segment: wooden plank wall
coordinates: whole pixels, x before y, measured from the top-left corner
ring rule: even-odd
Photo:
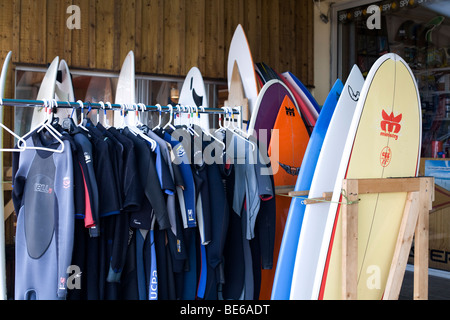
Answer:
[[[69,68],[118,72],[127,53],[132,49],[135,55],[136,73],[185,76],[191,67],[197,66],[205,78],[225,79],[229,45],[237,24],[243,24],[255,62],[265,62],[279,72],[290,71],[297,75],[306,85],[314,85],[313,64],[313,2],[305,0],[0,0],[0,61],[2,65],[8,51],[13,51],[12,66],[9,71],[5,94],[6,98],[14,98],[14,66],[18,64],[45,66],[57,56],[67,61]],[[69,5],[78,5],[81,12],[81,29],[67,29],[66,22],[71,14],[66,11]],[[13,108],[5,108],[3,123],[13,128]],[[7,242],[13,244],[14,221],[10,218],[7,224]],[[4,153],[4,166],[11,166],[10,154]],[[12,145],[11,136],[4,135],[4,145]],[[5,200],[9,201],[9,196],[5,194]]]
[[[5,94],[6,98],[14,98],[14,66],[18,64],[24,65],[45,66],[57,56],[67,61],[69,68],[119,72],[124,58],[129,51],[134,50],[136,73],[178,76],[184,77],[193,66],[198,66],[204,78],[225,79],[229,45],[237,24],[243,24],[255,62],[265,62],[279,72],[290,71],[297,75],[306,85],[314,86],[313,65],[313,2],[309,0],[0,0],[0,66],[9,51],[13,51],[12,66],[9,71]],[[81,29],[67,29],[66,22],[71,14],[66,11],[69,5],[78,5],[81,12]],[[14,245],[15,217],[11,216],[6,223],[6,238],[9,245]],[[14,121],[13,108],[6,107],[3,123],[12,128]],[[11,166],[11,154],[3,153],[5,167]],[[11,136],[4,134],[4,143],[8,146],[13,144]],[[8,192],[5,196],[6,203],[10,198]]]
[[[192,66],[198,66],[205,78],[226,78],[226,65],[229,45],[234,31],[238,23],[242,24],[246,32],[255,62],[264,61],[280,72],[291,70],[306,84],[313,86],[313,1],[283,0],[99,0],[1,0],[0,5],[0,61],[9,50],[13,50],[13,63],[40,65],[46,65],[56,56],[66,60],[71,68],[118,71],[128,51],[133,49],[136,59],[136,72],[143,74],[158,74],[184,76]],[[70,15],[66,11],[68,6],[73,4],[81,8],[81,29],[67,29],[66,22]]]

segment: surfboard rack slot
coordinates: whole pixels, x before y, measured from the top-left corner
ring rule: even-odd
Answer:
[[[288,194],[289,196],[294,197],[308,196],[309,192],[309,190],[305,191],[290,191]]]
[[[330,202],[332,198],[332,192],[322,192],[322,197],[310,198],[305,198],[303,201],[304,204],[313,204],[326,202]],[[308,196],[309,194],[309,190],[305,191],[291,191],[287,194],[291,197],[299,197]]]
[[[323,192],[322,197],[312,198],[303,200],[304,204],[315,204],[319,203],[330,202],[332,198],[332,192]]]
[[[383,300],[394,300],[398,299],[413,239],[414,237],[414,300],[428,300],[428,267],[429,225],[429,213],[432,208],[432,202],[434,198],[434,177],[429,177],[408,178],[362,179],[344,179],[342,187],[350,202],[342,204],[342,288],[342,299],[347,300],[357,300],[358,274],[358,200],[358,194],[369,193],[381,193],[408,192],[393,257],[383,296]]]

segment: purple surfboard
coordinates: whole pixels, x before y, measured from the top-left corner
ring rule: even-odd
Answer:
[[[288,96],[294,104],[299,114],[300,112],[296,101],[293,95],[286,85],[281,80],[270,80],[264,85],[259,94],[256,102],[254,111],[253,111],[249,126],[248,132],[256,137],[259,141],[263,142],[269,146],[271,135],[271,131],[273,128],[281,105],[285,97]]]

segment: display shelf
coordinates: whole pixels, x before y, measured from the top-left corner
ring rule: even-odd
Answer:
[[[385,300],[393,300],[398,299],[406,268],[407,262],[413,239],[414,237],[414,300],[428,300],[428,258],[429,236],[429,212],[432,208],[432,203],[434,199],[434,177],[420,177],[418,178],[359,179],[344,179],[343,184],[343,190],[347,194],[349,203],[342,206],[342,299],[347,300],[357,300],[358,262],[358,194],[393,192],[404,192],[408,193],[395,249],[383,298]]]

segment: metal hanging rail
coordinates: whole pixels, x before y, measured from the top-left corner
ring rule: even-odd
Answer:
[[[35,100],[13,99],[0,99],[0,105],[5,106],[30,107],[44,107],[57,108],[94,109],[110,111],[157,111],[179,113],[195,113],[218,114],[235,114],[240,115],[240,111],[241,107],[227,108],[226,107],[220,108],[212,108],[180,105],[178,104],[173,106],[171,105],[164,106],[156,105],[146,105],[141,103],[129,104],[112,104],[108,102],[86,102],[80,101],[76,102],[49,100]]]

